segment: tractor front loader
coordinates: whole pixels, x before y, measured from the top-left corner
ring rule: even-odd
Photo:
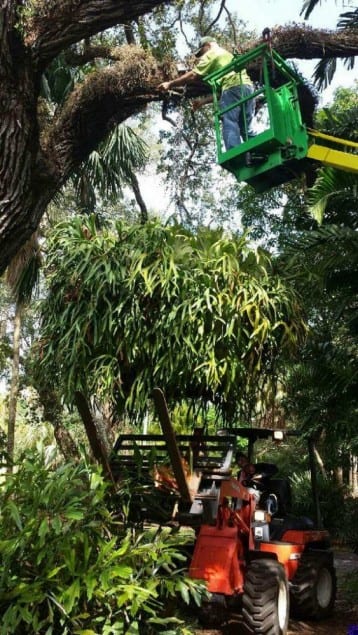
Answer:
[[[232,472],[232,465],[235,454],[237,437],[244,437],[248,442],[249,460],[252,447],[257,439],[273,439],[284,436],[282,430],[243,428],[228,430],[216,435],[204,435],[197,431],[192,435],[174,435],[163,394],[156,388],[154,398],[164,435],[121,435],[115,446],[115,455],[120,456],[120,466],[130,468],[137,453],[142,457],[141,469],[148,469],[155,477],[158,490],[167,493],[173,504],[168,519],[180,526],[191,526],[195,532],[195,543],[189,566],[189,578],[205,581],[211,600],[201,607],[200,618],[205,625],[216,626],[227,619],[232,606],[241,606],[243,631],[249,635],[283,635],[287,633],[289,616],[315,620],[326,618],[333,609],[336,592],[336,579],[328,532],[315,527],[313,521],[304,517],[294,517],[289,514],[289,487],[285,479],[272,478],[272,470],[266,470],[267,463],[257,464],[255,475],[248,481],[241,482]],[[171,469],[162,469],[163,461],[170,461]],[[156,472],[150,459],[154,455],[157,463]]]

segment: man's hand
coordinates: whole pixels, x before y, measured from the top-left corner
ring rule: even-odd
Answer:
[[[192,82],[198,79],[199,76],[193,71],[189,71],[175,78],[170,81],[166,81],[159,84],[158,89],[160,92],[164,92],[170,90],[170,89],[184,86],[188,83]]]
[[[170,86],[170,82],[168,81],[167,81],[160,84],[159,83],[158,89],[159,91],[164,92],[168,91]]]

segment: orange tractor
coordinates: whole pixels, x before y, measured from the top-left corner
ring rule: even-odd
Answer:
[[[163,395],[157,388],[154,397],[164,435],[120,435],[114,449],[114,456],[120,457],[121,468],[132,465],[134,454],[142,456],[141,470],[149,468],[153,475],[153,456],[157,465],[155,476],[158,490],[172,501],[171,522],[195,528],[196,539],[189,567],[189,577],[206,581],[211,600],[201,608],[201,621],[207,625],[216,625],[227,618],[229,607],[238,599],[242,610],[243,631],[249,635],[286,635],[289,616],[317,620],[327,617],[333,609],[336,592],[336,579],[328,532],[317,527],[309,518],[290,516],[290,489],[287,479],[276,478],[274,464],[258,463],[254,475],[243,480],[231,472],[238,436],[247,440],[249,461],[255,442],[260,439],[282,441],[286,435],[283,431],[253,428],[241,428],[226,430],[217,435],[202,435],[199,430],[193,435],[174,435]],[[170,461],[171,468],[161,468],[161,464]]]

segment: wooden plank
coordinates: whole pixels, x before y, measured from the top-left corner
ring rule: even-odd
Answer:
[[[172,466],[174,475],[180,495],[185,502],[192,502],[193,499],[188,487],[182,462],[182,458],[178,448],[177,442],[174,430],[171,423],[169,414],[163,392],[158,388],[153,389],[153,397],[166,443]]]

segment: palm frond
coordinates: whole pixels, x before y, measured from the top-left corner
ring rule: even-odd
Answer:
[[[94,203],[96,190],[102,197],[113,198],[121,192],[124,184],[130,183],[133,172],[144,165],[147,159],[148,151],[146,143],[128,126],[122,124],[117,126],[104,142],[99,146],[97,150],[91,153],[88,159],[73,176],[73,180],[81,199]],[[86,191],[80,190],[85,187]]]
[[[340,18],[337,24],[337,28],[342,29],[349,29],[354,30],[358,29],[358,8],[357,8],[353,11],[346,12],[340,15]]]
[[[348,68],[346,69],[351,70],[354,68],[355,62],[355,56],[351,56],[344,59],[344,65]]]
[[[331,82],[336,71],[337,65],[337,60],[334,58],[322,58],[317,64],[314,68],[313,76],[313,80],[318,89],[320,90],[327,87]]]
[[[304,0],[302,8],[300,14],[301,16],[304,12],[304,18],[306,21],[310,15],[315,7],[320,1],[321,0]]]
[[[331,275],[333,271],[337,272],[340,269],[348,270],[353,270],[357,267],[358,257],[358,234],[354,229],[330,224],[328,225],[322,225],[318,230],[304,233],[299,237],[292,240],[285,253],[285,266],[287,274],[301,276],[303,280],[307,282],[307,273],[311,281],[322,276]]]
[[[339,205],[347,198],[352,201],[357,198],[358,179],[356,175],[331,168],[327,167],[319,169],[315,183],[308,193],[308,200],[309,206],[308,210],[311,216],[320,224],[322,223],[324,214],[329,203]]]
[[[337,69],[337,62],[336,58],[327,57],[320,60],[316,66],[313,74],[314,82],[320,90],[327,87],[331,82],[334,75]],[[358,8],[353,11],[344,13],[339,16],[340,18],[337,24],[337,29],[342,30],[357,30],[358,26]],[[303,5],[300,16],[305,12],[304,19],[307,19],[316,5],[317,5],[319,0],[306,0]],[[344,59],[344,63],[349,70],[353,69],[355,60],[353,55]]]

